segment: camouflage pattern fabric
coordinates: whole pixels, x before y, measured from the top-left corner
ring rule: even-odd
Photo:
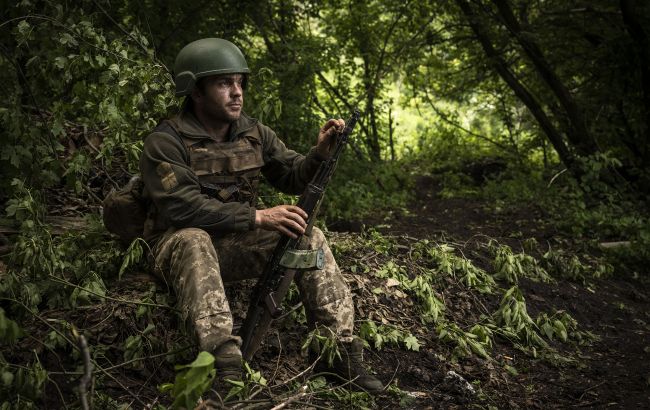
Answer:
[[[215,238],[197,227],[167,231],[156,244],[152,253],[155,273],[174,289],[178,298],[178,304],[185,317],[192,324],[201,350],[214,351],[224,343],[231,340],[241,345],[240,337],[232,334],[233,321],[223,283],[253,278],[260,275],[269,256],[280,237],[280,233],[258,229],[250,232],[226,234]],[[323,234],[318,228],[314,228],[307,242],[310,249],[322,247],[325,255],[325,269],[297,273],[295,279],[305,307],[309,326],[313,328],[318,325],[326,326],[336,333],[341,342],[351,342],[354,322],[354,308],[350,291],[339,269]]]

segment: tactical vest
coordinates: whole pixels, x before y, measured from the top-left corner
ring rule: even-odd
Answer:
[[[215,198],[223,202],[248,202],[253,207],[256,203],[261,169],[264,164],[263,159],[261,136],[257,124],[234,141],[222,142],[217,142],[208,138],[195,138],[184,136],[177,131],[173,121],[165,120],[158,125],[153,131],[167,134],[173,136],[183,144],[189,157],[189,165],[199,179],[202,193]],[[159,215],[155,207],[152,203],[148,207],[147,215],[143,228],[143,237],[148,240],[152,240],[169,228],[164,218]],[[144,197],[149,198],[145,187]]]
[[[199,139],[185,136],[178,132],[171,121],[166,120],[154,130],[178,136],[187,150],[189,158],[189,165],[198,178],[202,193],[224,202],[248,202],[252,207],[256,204],[261,169],[264,165],[261,138],[257,124],[242,136],[233,141],[219,142],[206,138]]]

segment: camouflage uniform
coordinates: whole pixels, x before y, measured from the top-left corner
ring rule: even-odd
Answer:
[[[229,340],[241,343],[240,338],[232,334],[233,320],[222,283],[252,278],[261,274],[263,267],[280,236],[277,232],[254,229],[254,208],[251,203],[254,199],[256,186],[248,196],[234,197],[240,201],[226,202],[204,193],[201,174],[205,164],[196,166],[196,157],[204,153],[205,144],[198,144],[208,138],[198,122],[191,113],[185,112],[172,122],[181,137],[180,143],[168,134],[154,133],[147,137],[141,161],[141,170],[147,191],[153,202],[145,230],[146,237],[155,243],[151,257],[155,272],[175,290],[183,313],[193,326],[202,350],[213,351]],[[296,274],[296,280],[305,307],[309,326],[318,324],[330,327],[344,342],[352,340],[354,310],[351,295],[322,232],[314,227],[309,242],[309,248],[322,248],[325,254],[325,268]],[[259,169],[271,183],[286,192],[297,192],[302,190],[322,160],[313,150],[305,157],[287,149],[268,128],[243,115],[231,128],[230,141],[234,143],[243,138],[260,140],[261,155],[250,155],[263,159]],[[244,166],[249,183],[252,167]],[[251,123],[258,127],[253,136],[249,133]],[[230,164],[242,161],[231,159]],[[221,180],[212,176],[212,182]]]

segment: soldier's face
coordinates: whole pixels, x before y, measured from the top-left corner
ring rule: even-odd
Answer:
[[[230,123],[239,119],[243,106],[243,88],[244,75],[240,74],[228,74],[206,77],[202,82],[201,87],[197,87],[192,95],[197,108],[214,121],[221,121]]]

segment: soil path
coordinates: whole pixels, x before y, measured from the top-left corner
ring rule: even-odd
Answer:
[[[595,408],[650,408],[650,321],[648,272],[639,272],[640,279],[615,274],[607,279],[590,280],[585,284],[560,279],[556,284],[546,284],[523,280],[519,285],[526,297],[530,315],[534,317],[540,311],[565,310],[578,321],[580,330],[592,332],[600,338],[591,345],[572,350],[560,344],[553,346],[576,359],[570,362],[553,364],[525,356],[520,352],[497,345],[493,353],[513,358],[512,364],[519,372],[502,382],[492,383],[490,388],[484,390],[499,408],[565,408],[572,407]],[[517,250],[521,249],[521,240],[533,237],[540,243],[556,246],[567,243],[561,235],[545,222],[547,218],[543,210],[531,205],[515,211],[495,213],[478,200],[462,199],[441,199],[436,195],[437,187],[432,178],[419,178],[417,182],[417,199],[411,206],[407,215],[393,215],[390,219],[364,221],[363,225],[376,226],[384,233],[422,238],[441,238],[459,244],[463,244],[471,251],[473,243],[493,238]],[[463,407],[466,403],[461,398],[440,394],[437,402],[417,402],[426,407],[438,408]],[[412,377],[404,377],[405,389],[426,390],[436,378],[419,376],[415,370]],[[486,380],[488,376],[470,361],[462,365],[467,371],[463,375],[469,380]],[[428,359],[417,355],[403,357],[402,367],[409,369],[409,360],[414,364],[426,363]],[[434,373],[442,367],[438,364],[429,366],[429,370]],[[360,227],[361,223],[351,223],[346,228]]]

